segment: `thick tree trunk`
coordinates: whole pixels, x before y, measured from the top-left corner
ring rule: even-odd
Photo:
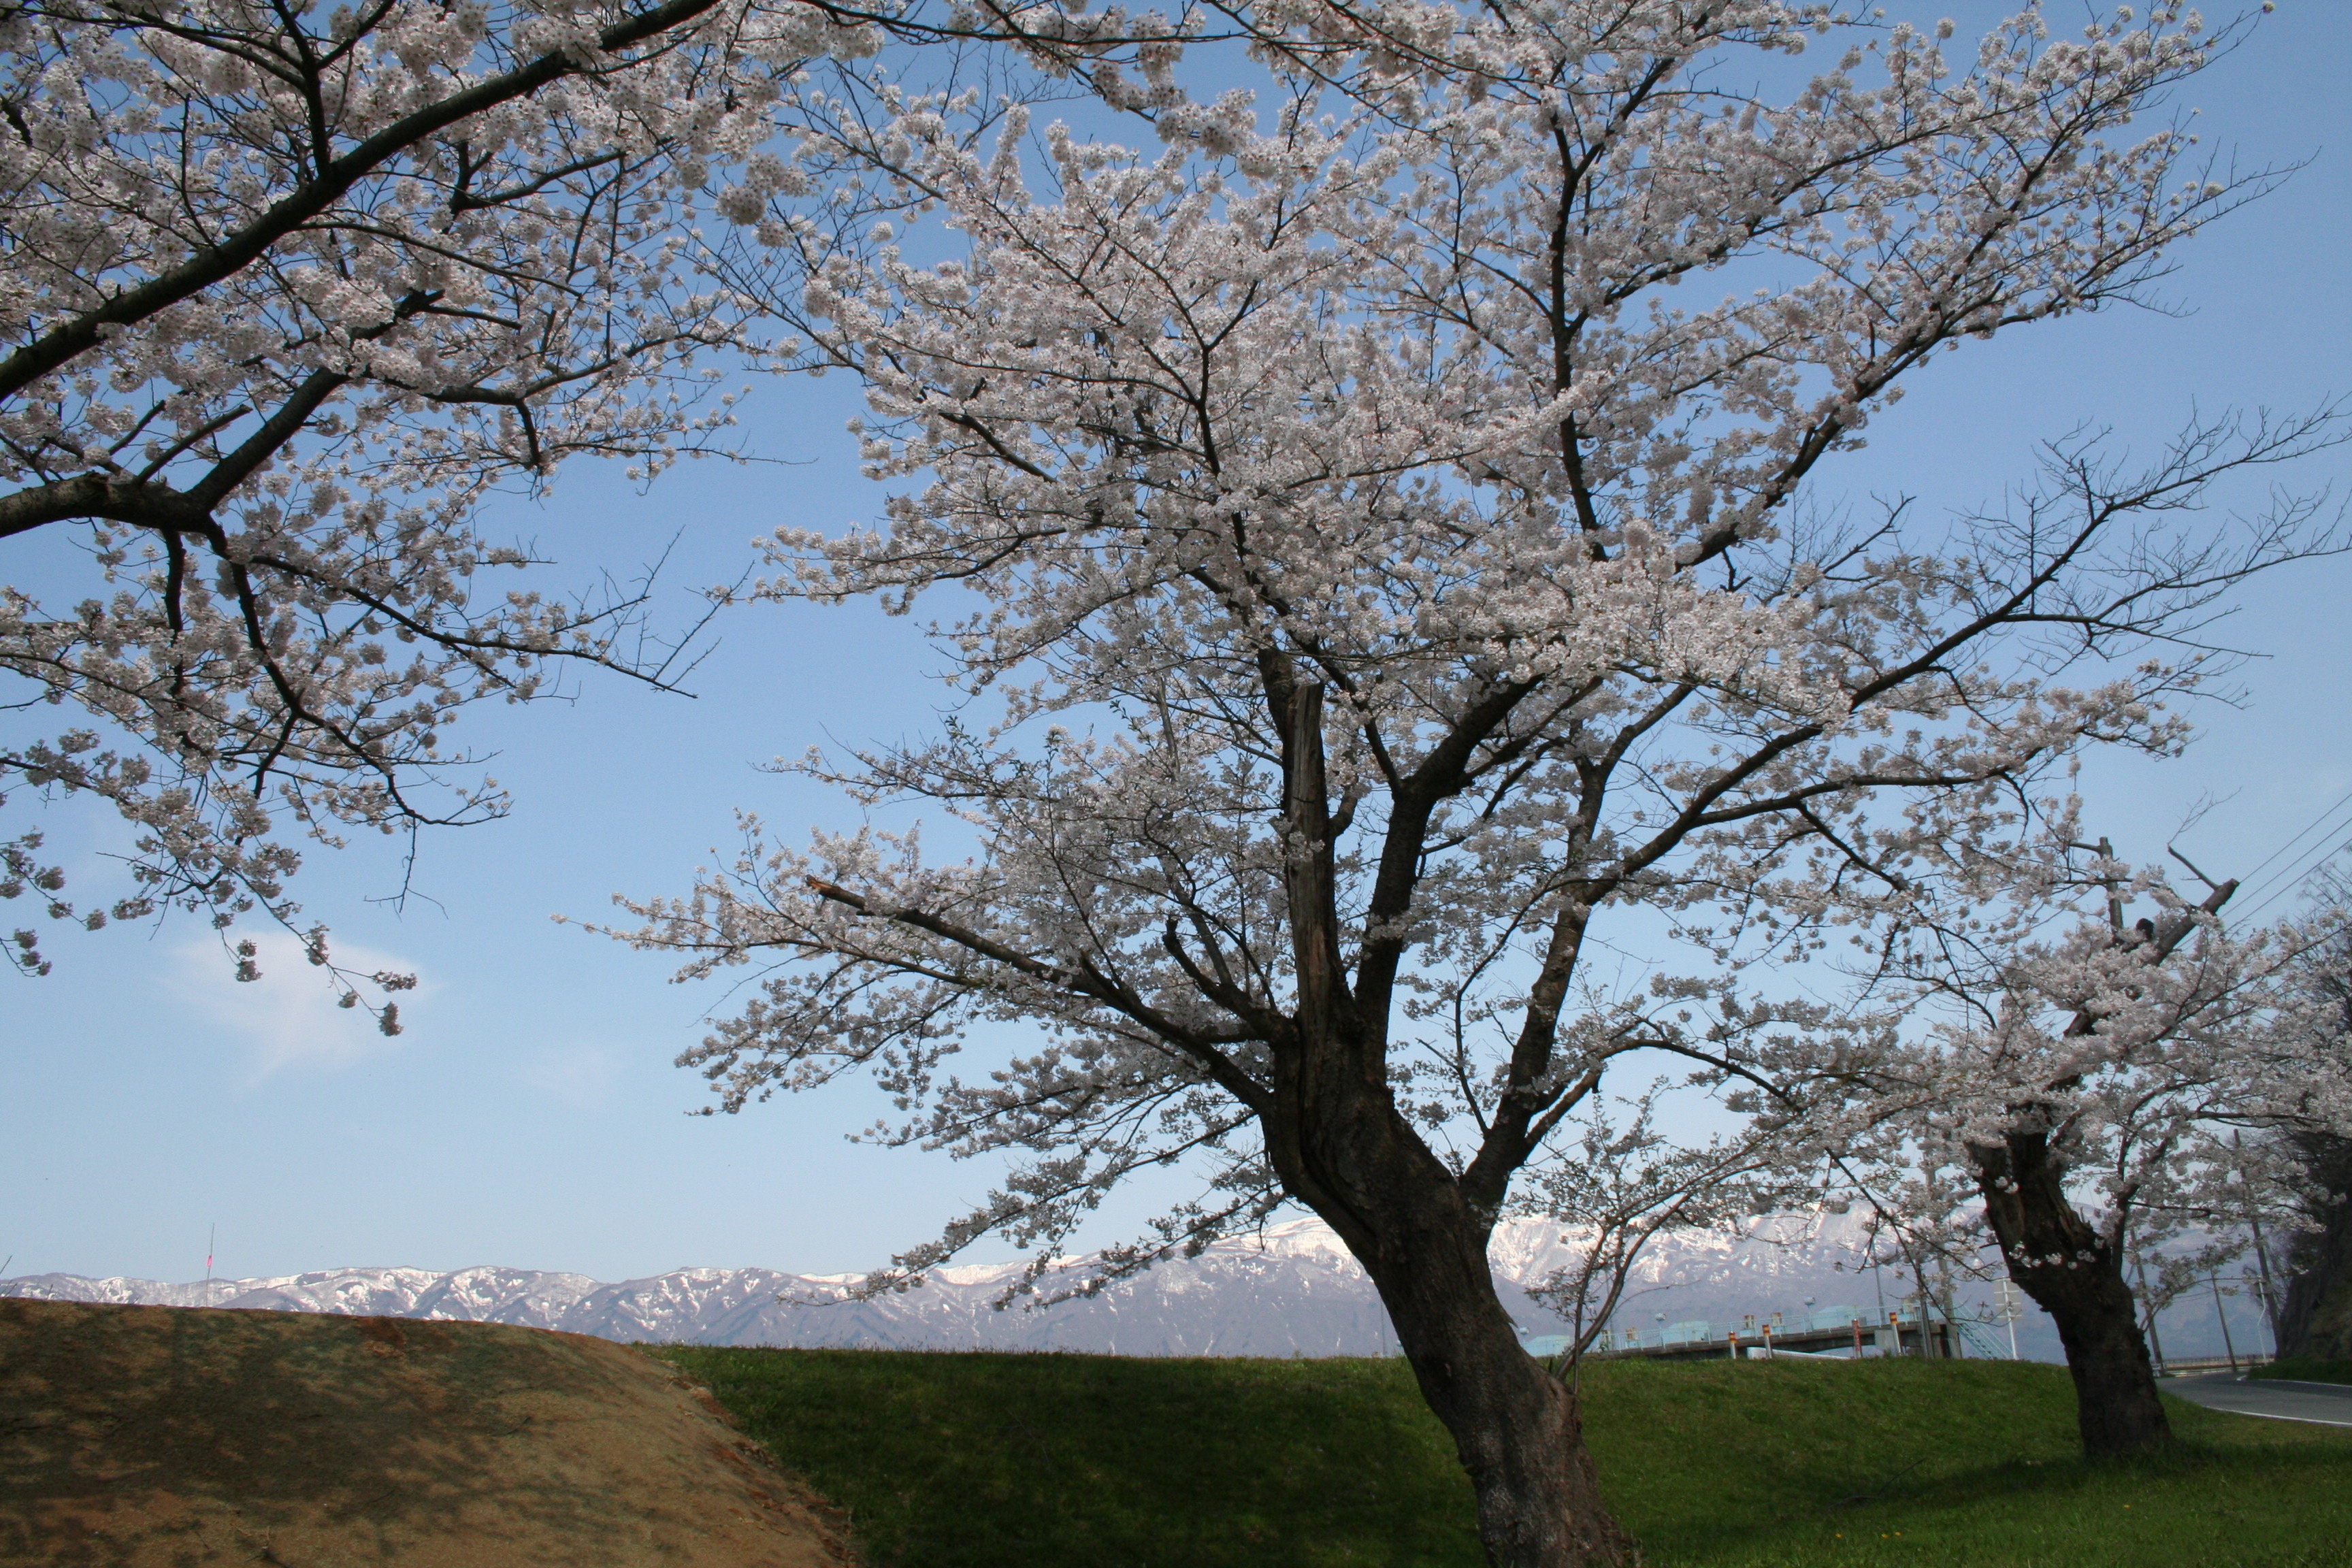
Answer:
[[[1350,987],[1341,947],[1321,733],[1321,688],[1300,682],[1286,657],[1263,658],[1269,702],[1283,734],[1287,886],[1297,1016],[1271,1032],[1274,1082],[1259,1110],[1268,1156],[1287,1192],[1328,1220],[1374,1279],[1429,1406],[1450,1431],[1476,1497],[1482,1543],[1494,1568],[1615,1568],[1631,1558],[1630,1544],[1601,1506],[1573,1394],[1526,1354],[1496,1292],[1486,1248],[1501,1189],[1484,1205],[1471,1201],[1462,1176],[1437,1157],[1398,1110],[1389,1082],[1383,1001],[1362,1005]]]
[[[2319,1227],[2296,1237],[2288,1262],[2293,1272],[2273,1320],[2279,1356],[2309,1356],[2330,1360],[2352,1360],[2352,1139],[2314,1135],[2297,1140],[2310,1180],[2309,1215]]]
[[[1632,1560],[1632,1546],[1602,1506],[1574,1393],[1527,1354],[1496,1290],[1486,1248],[1492,1223],[1465,1199],[1456,1178],[1398,1115],[1384,1086],[1354,1075],[1345,1052],[1327,1047],[1284,1053],[1282,1110],[1313,1106],[1311,1116],[1270,1120],[1269,1149],[1288,1189],[1329,1221],[1371,1275],[1427,1404],[1451,1434],[1477,1500],[1481,1542],[1494,1568],[1614,1568]]]
[[[1487,1561],[1500,1568],[1596,1568],[1631,1561],[1630,1544],[1601,1504],[1595,1468],[1582,1438],[1577,1394],[1521,1349],[1515,1327],[1496,1295],[1482,1227],[1475,1234],[1422,1236],[1376,1253],[1373,1275],[1425,1400],[1454,1437],[1460,1460],[1473,1482]]]
[[[2011,1278],[2052,1317],[2058,1327],[2078,1399],[2078,1426],[2086,1458],[2111,1458],[2147,1452],[2172,1439],[2132,1294],[2122,1274],[2122,1257],[2066,1202],[2060,1173],[2042,1134],[2018,1134],[1999,1147],[1972,1146],[1970,1152],[1990,1223],[2003,1250]]]
[[[2055,1290],[2040,1300],[2057,1323],[2078,1399],[2078,1426],[2086,1456],[2096,1458],[2147,1452],[2170,1441],[2171,1433],[2157,1388],[2145,1337],[2138,1327],[2134,1301],[2118,1271],[2086,1268],[2077,1276],[2075,1291]]]

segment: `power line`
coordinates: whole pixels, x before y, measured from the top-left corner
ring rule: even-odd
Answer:
[[[2352,847],[2352,836],[2329,847],[2323,839],[2323,853],[2291,879],[2280,884],[2249,910],[2242,918],[2250,921],[2279,899],[2294,891],[2331,860],[2336,855]]]
[[[2294,848],[2295,845],[2317,830],[2348,803],[2352,803],[2352,791],[2347,791],[2262,862],[2256,866],[2241,879],[2245,883],[2252,885],[2263,871]]]
[[[2292,891],[2334,856],[2352,847],[2352,837],[2328,847],[2335,832],[2346,824],[2326,825],[2352,800],[2352,790],[2347,791],[2238,880],[2249,903],[2241,902],[2231,919],[2249,922],[2285,894]],[[2322,832],[2322,850],[2317,860],[2310,860],[2308,852],[2294,856],[2279,872],[2257,884],[2257,877],[2315,832]]]

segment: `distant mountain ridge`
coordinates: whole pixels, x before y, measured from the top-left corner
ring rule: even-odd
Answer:
[[[839,1300],[851,1277],[803,1275],[761,1268],[691,1268],[613,1284],[575,1274],[478,1266],[447,1273],[404,1268],[347,1268],[290,1276],[181,1284],[45,1273],[0,1281],[0,1295],[84,1301],[236,1308],[504,1322],[632,1342],[881,1348],[1051,1350],[1139,1355],[1392,1354],[1395,1347],[1383,1310],[1360,1267],[1320,1220],[1300,1219],[1214,1244],[1201,1254],[1049,1308],[992,1307],[1021,1264],[955,1266],[937,1270],[925,1287],[862,1301]],[[1823,1303],[1874,1303],[1874,1281],[1855,1274],[1860,1226],[1852,1216],[1811,1222],[1759,1220],[1745,1237],[1701,1235],[1664,1238],[1642,1258],[1617,1321],[1650,1331],[1657,1320],[1739,1321],[1747,1314],[1802,1313],[1807,1296]],[[1490,1255],[1505,1305],[1531,1336],[1555,1332],[1561,1325],[1524,1292],[1573,1256],[1557,1225],[1516,1219],[1498,1226]],[[1062,1263],[1055,1277],[1082,1279],[1088,1258]],[[1890,1300],[1904,1288],[1885,1280]]]

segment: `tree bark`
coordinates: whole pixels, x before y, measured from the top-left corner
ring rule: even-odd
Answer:
[[[1577,1394],[1526,1353],[1496,1292],[1487,1252],[1490,1224],[1464,1200],[1453,1177],[1381,1095],[1377,1105],[1366,1095],[1345,1106],[1324,1101],[1317,1132],[1282,1151],[1298,1177],[1292,1186],[1339,1229],[1374,1281],[1426,1403],[1448,1430],[1474,1489],[1485,1555],[1493,1568],[1615,1568],[1633,1560],[1632,1545],[1601,1502],[1596,1469],[1583,1441]],[[1329,1136],[1351,1124],[1359,1136]]]
[[[2293,1272],[2273,1319],[2279,1356],[2307,1356],[2328,1360],[2352,1360],[2352,1139],[2310,1134],[2296,1140],[2309,1180],[2308,1215],[2319,1228],[2296,1236],[2287,1260]]]
[[[1331,1223],[1373,1279],[1426,1403],[1449,1431],[1476,1498],[1481,1542],[1492,1568],[1616,1568],[1633,1559],[1631,1543],[1602,1506],[1575,1393],[1526,1353],[1496,1292],[1487,1250],[1493,1216],[1467,1201],[1459,1180],[1398,1113],[1382,1077],[1360,1070],[1365,1057],[1358,1042],[1302,1031],[1276,1054],[1276,1090],[1266,1125],[1269,1152],[1286,1188]]]
[[[2086,1458],[2102,1458],[2143,1453],[2168,1445],[2172,1438],[2132,1294],[2122,1272],[2122,1256],[2066,1202],[2061,1171],[2042,1133],[2012,1134],[2000,1146],[1971,1146],[1970,1152],[1989,1222],[2003,1250],[2010,1278],[2052,1317],[2058,1327],[2078,1401],[2078,1426]]]
[[[1476,1498],[1482,1544],[1493,1568],[1615,1568],[1630,1560],[1631,1545],[1602,1506],[1574,1394],[1526,1353],[1496,1293],[1486,1251],[1496,1209],[1473,1202],[1461,1177],[1431,1150],[1398,1110],[1389,1080],[1383,1007],[1363,1005],[1349,985],[1342,952],[1322,735],[1323,692],[1279,653],[1261,658],[1268,704],[1282,739],[1287,911],[1296,977],[1297,1015],[1271,1041],[1275,1082],[1260,1113],[1267,1154],[1286,1191],[1328,1221],[1374,1279],[1427,1404],[1452,1435]]]
[[[1495,1292],[1482,1236],[1433,1238],[1418,1267],[1393,1257],[1374,1277],[1424,1399],[1450,1432],[1476,1498],[1480,1535],[1488,1562],[1499,1568],[1599,1568],[1630,1562],[1630,1544],[1601,1502],[1596,1468],[1582,1438],[1577,1394],[1526,1353]]]

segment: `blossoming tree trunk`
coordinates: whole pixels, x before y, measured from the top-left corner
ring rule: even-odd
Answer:
[[[2063,1191],[2063,1173],[2053,1161],[2046,1135],[2014,1134],[2001,1146],[1973,1149],[1986,1215],[2008,1262],[2010,1277],[2053,1318],[2059,1331],[2078,1399],[2078,1426],[2087,1458],[2126,1457],[2161,1447],[2172,1438],[2132,1293],[2123,1276],[2121,1251],[2077,1214]]]
[[[2257,1032],[2250,1014],[2225,1005],[2233,996],[2243,1006],[2261,990],[2251,975],[2221,971],[2204,950],[2168,970],[2167,962],[2201,925],[2213,921],[2239,887],[2234,879],[2214,886],[2201,906],[2126,930],[2119,903],[2109,908],[2110,932],[2092,940],[2101,981],[2074,983],[2073,1016],[2054,1043],[2067,1050],[2068,1072],[2024,1097],[2037,1108],[1997,1142],[1969,1143],[1966,1156],[2011,1279],[2051,1315],[2058,1327],[2078,1396],[2078,1420],[2086,1457],[2107,1458],[2147,1451],[2171,1439],[2134,1297],[2123,1276],[2123,1245],[2136,1202],[2153,1192],[2158,1171],[2137,1170],[2106,1197],[2111,1214],[2103,1226],[2085,1218],[2069,1190],[2069,1142],[2088,1136],[2079,1106],[2062,1113],[2056,1100],[2081,1091],[2095,1072],[2084,1051],[2116,1053],[2111,1068],[2131,1060],[2198,1087],[2176,1121],[2144,1143],[2182,1158],[2198,1108],[2234,1095],[2242,1110],[2264,1100],[2244,1082],[2229,1089],[2185,1068],[2201,1035],[2248,1037]],[[2169,1097],[2144,1090],[2124,1099],[2158,1107]],[[2289,1079],[2302,1077],[2289,1055]]]

